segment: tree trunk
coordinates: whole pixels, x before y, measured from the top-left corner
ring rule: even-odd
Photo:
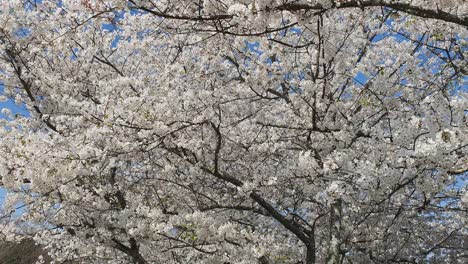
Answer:
[[[330,216],[330,221],[329,244],[328,251],[327,253],[326,264],[340,264],[340,243],[341,221],[342,207],[342,203],[341,199],[339,199],[331,205]]]
[[[315,264],[315,243],[313,240],[308,246],[307,244],[306,260],[305,264]]]

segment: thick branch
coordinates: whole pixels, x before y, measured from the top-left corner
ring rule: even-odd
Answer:
[[[411,4],[385,0],[353,0],[337,4],[337,1],[331,1],[334,3],[331,8],[327,9],[321,4],[305,4],[294,2],[281,5],[274,7],[269,7],[267,11],[288,11],[293,12],[310,10],[320,14],[331,9],[360,8],[362,9],[370,7],[386,7],[412,15],[423,18],[427,18],[439,20],[456,24],[468,27],[468,17],[463,17],[438,9],[438,7],[431,9],[421,6],[416,6]],[[149,13],[156,16],[170,19],[179,20],[202,21],[213,21],[228,20],[232,19],[235,15],[224,14],[205,16],[198,15],[196,16],[172,14],[166,12],[162,12],[146,7],[138,5],[133,1],[129,1],[135,5],[135,8]]]
[[[430,9],[420,6],[416,6],[406,3],[402,3],[393,1],[375,0],[364,0],[360,1],[356,0],[342,3],[338,6],[336,4],[332,7],[339,9],[352,8],[385,7],[423,18],[429,18],[443,21],[453,23],[467,27],[468,27],[468,17],[463,18],[459,16],[443,11],[439,9]],[[283,10],[291,11],[312,10],[323,11],[324,7],[320,4],[313,5],[305,4],[290,3],[280,6],[276,9]]]
[[[129,239],[130,246],[125,245],[116,239],[114,237],[112,240],[115,244],[115,248],[124,253],[130,256],[135,264],[146,264],[148,263],[139,252],[139,247],[135,239],[133,238]]]

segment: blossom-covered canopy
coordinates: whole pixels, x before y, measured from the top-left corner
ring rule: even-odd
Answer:
[[[13,0],[0,2],[0,79],[3,85],[2,100],[13,101],[28,110],[29,117],[5,109],[0,136],[0,180],[8,192],[0,227],[0,237],[8,239],[31,237],[46,247],[56,262],[72,260],[78,263],[372,263],[463,263],[466,245],[468,198],[463,176],[467,169],[467,137],[468,2],[462,0],[131,0]],[[22,215],[14,214],[17,207],[23,207]]]

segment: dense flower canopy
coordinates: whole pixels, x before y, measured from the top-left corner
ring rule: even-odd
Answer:
[[[0,227],[0,237],[10,239],[29,237],[46,246],[57,263],[68,260],[84,263],[423,263],[462,263],[466,247],[468,198],[464,181],[468,162],[467,156],[468,4],[465,0],[163,0],[148,1],[102,0],[13,0],[0,2],[0,79],[3,84],[2,100],[13,101],[27,108],[31,116],[22,116],[5,109],[0,138],[0,180],[8,192]],[[26,208],[21,215],[13,214],[18,206]]]

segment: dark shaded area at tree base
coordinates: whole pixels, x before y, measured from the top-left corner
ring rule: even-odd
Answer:
[[[0,241],[0,264],[33,264],[37,261],[39,256],[42,255],[45,263],[50,263],[50,258],[47,254],[47,252],[37,245],[35,245],[34,241],[27,239],[29,240],[24,240],[19,243],[16,243]]]

